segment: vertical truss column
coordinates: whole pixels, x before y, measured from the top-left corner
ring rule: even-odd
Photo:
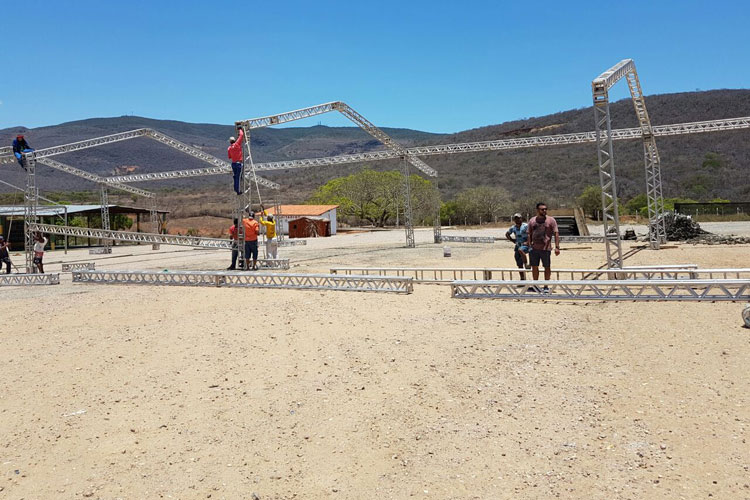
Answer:
[[[156,200],[155,196],[150,198],[150,208],[149,208],[151,223],[151,229],[152,233],[157,234],[161,234],[158,212],[156,206]],[[152,246],[152,250],[159,250],[161,244],[155,243]]]
[[[613,146],[611,136],[611,122],[608,95],[608,87],[595,81],[592,85],[596,128],[596,136],[600,183],[602,195],[603,225],[608,268],[620,268],[622,264],[622,242],[620,237],[619,218],[615,171],[613,156]]]
[[[33,233],[31,229],[31,224],[35,224],[39,221],[37,215],[38,209],[38,193],[35,182],[35,168],[36,162],[34,157],[34,153],[27,153],[23,155],[23,161],[27,174],[27,178],[26,189],[24,195],[24,216],[26,271],[27,275],[35,272],[33,261],[34,255],[33,251],[34,241]]]
[[[434,237],[434,243],[438,244],[441,243],[442,238],[441,233],[441,215],[440,211],[441,207],[441,199],[438,186],[438,182],[436,178],[435,182],[435,186],[437,193],[437,198],[435,212],[435,218],[433,227]]]
[[[101,228],[109,232],[111,228],[108,198],[108,191],[106,183],[100,183],[100,193],[101,215]],[[112,240],[104,239],[102,242],[105,253],[111,253]]]
[[[276,225],[276,236],[279,243],[284,240],[284,236],[282,230],[280,217],[281,213],[281,205],[279,202],[275,202],[275,215],[274,217]]]
[[[408,159],[405,155],[402,159],[405,179],[404,181],[405,191],[404,199],[405,197],[404,210],[404,225],[406,236],[406,244],[407,248],[415,248],[415,242],[413,225],[411,199],[410,174],[409,163]]]
[[[642,132],[644,151],[644,159],[646,178],[646,188],[649,223],[649,239],[652,249],[659,249],[660,244],[666,243],[666,232],[664,216],[664,204],[662,192],[662,183],[660,169],[660,159],[641,87],[635,66],[632,64],[632,70],[626,74],[626,79]]]

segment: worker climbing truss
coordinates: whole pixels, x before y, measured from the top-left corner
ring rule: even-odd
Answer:
[[[622,259],[617,192],[609,102],[609,89],[622,79],[626,79],[640,127],[643,141],[646,176],[646,189],[649,218],[649,238],[652,248],[658,249],[660,244],[666,242],[666,235],[659,154],[656,145],[653,132],[635,65],[632,59],[625,59],[598,76],[592,83],[593,105],[595,117],[600,182],[601,186],[604,229],[608,267],[615,268],[621,267]]]
[[[249,151],[249,136],[248,132],[252,129],[261,128],[276,125],[336,111],[342,114],[384,145],[393,153],[394,157],[402,159],[403,165],[405,202],[404,207],[404,224],[406,236],[406,246],[413,248],[415,244],[411,205],[409,164],[411,164],[427,175],[433,177],[437,176],[437,172],[416,156],[409,154],[407,150],[352,108],[342,101],[335,101],[280,114],[238,121],[236,125],[244,130],[247,138]],[[256,169],[253,164],[253,175]]]

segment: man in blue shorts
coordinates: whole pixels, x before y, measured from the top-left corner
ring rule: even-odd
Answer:
[[[528,239],[528,228],[527,224],[522,222],[522,216],[519,212],[513,215],[513,221],[514,223],[505,234],[506,239],[514,243],[514,257],[518,268],[523,269],[527,267],[527,261],[526,256],[529,252]],[[525,280],[525,271],[520,274],[520,280]],[[514,234],[514,238],[510,237]]]
[[[531,242],[530,262],[534,281],[538,280],[539,276],[539,268],[540,260],[544,267],[544,276],[547,281],[551,279],[551,264],[552,238],[554,235],[555,243],[555,254],[557,257],[560,253],[560,240],[558,226],[554,218],[547,215],[547,207],[545,203],[537,203],[536,207],[537,211],[537,215],[529,220],[528,225],[528,232]],[[548,287],[544,286],[542,293],[549,293]]]

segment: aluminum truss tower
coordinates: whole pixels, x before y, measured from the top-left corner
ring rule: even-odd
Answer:
[[[101,218],[101,228],[105,231],[110,231],[111,229],[109,208],[108,191],[106,183],[102,183],[100,186],[100,196]],[[102,240],[104,248],[104,253],[111,253],[112,240],[108,239]]]
[[[24,219],[25,241],[26,273],[31,274],[35,272],[33,260],[34,258],[34,239],[33,224],[38,223],[38,192],[36,186],[35,172],[36,162],[34,157],[34,153],[26,153],[23,157],[24,166],[27,172],[27,176],[26,189],[24,195]]]
[[[433,177],[437,176],[437,172],[417,157],[408,153],[408,151],[359,113],[342,101],[336,101],[328,103],[270,116],[238,121],[236,125],[243,128],[247,134],[250,129],[261,128],[306,118],[335,111],[339,112],[387,147],[395,156],[404,160],[405,188],[405,208],[404,213],[405,221],[406,246],[411,248],[415,247],[414,233],[411,214],[411,205],[408,164],[411,164],[427,175]]]
[[[644,158],[646,174],[649,221],[649,238],[652,248],[658,249],[660,244],[666,242],[666,232],[663,218],[664,210],[659,156],[635,65],[632,59],[627,59],[620,62],[597,77],[592,83],[592,90],[595,119],[600,182],[602,193],[603,216],[608,267],[621,267],[622,259],[615,168],[608,92],[610,88],[623,78],[626,79],[639,123],[644,146]]]

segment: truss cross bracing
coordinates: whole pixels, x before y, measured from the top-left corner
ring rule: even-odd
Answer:
[[[412,293],[413,289],[412,280],[407,278],[356,276],[342,276],[319,274],[238,273],[198,271],[178,271],[165,273],[145,271],[74,271],[73,276],[73,283],[126,284],[225,287],[265,288],[311,289],[324,290]]]
[[[62,272],[69,272],[85,270],[95,270],[95,262],[83,262],[79,263],[72,263],[62,264]]]
[[[111,227],[110,220],[109,207],[108,192],[106,184],[100,184],[100,196],[101,218],[101,228],[105,231],[110,231]],[[102,241],[104,248],[110,248],[112,244],[112,240],[104,239]],[[111,249],[110,251],[106,253],[111,253]]]
[[[516,299],[531,300],[644,301],[718,301],[746,302],[750,299],[750,279],[730,280],[627,280],[619,281],[597,280],[553,281],[456,281],[451,284],[453,298],[464,298]],[[549,287],[549,293],[540,293],[544,286]]]
[[[288,112],[264,117],[238,121],[236,125],[243,128],[246,132],[252,129],[266,127],[335,111],[339,112],[382,143],[399,158],[403,159],[427,175],[432,177],[437,176],[437,172],[416,156],[409,154],[406,149],[344,102],[337,101]],[[415,247],[413,227],[411,216],[411,201],[408,171],[408,163],[404,167],[406,177],[405,193],[406,197],[404,207],[406,243],[407,247]]]
[[[60,284],[60,277],[58,273],[46,273],[44,274],[0,274],[0,286],[16,286],[39,285],[55,285]]]

